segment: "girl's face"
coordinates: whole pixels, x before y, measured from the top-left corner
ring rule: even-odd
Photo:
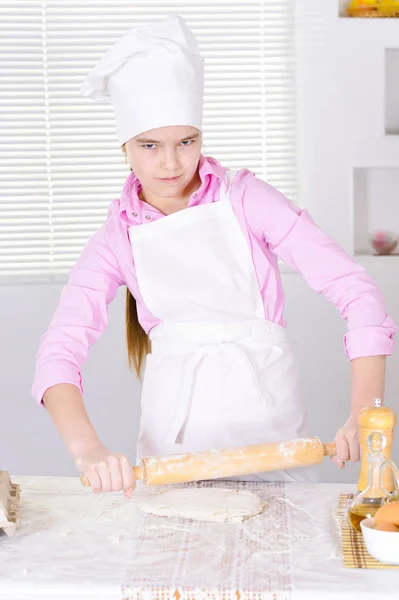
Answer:
[[[129,140],[126,144],[126,149],[128,161],[133,171],[139,180],[144,191],[161,198],[182,197],[196,175],[201,153],[202,139],[201,132],[192,126],[168,126],[151,130],[141,134]]]

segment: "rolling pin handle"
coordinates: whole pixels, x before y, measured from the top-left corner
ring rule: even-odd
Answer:
[[[138,466],[134,467],[132,467],[133,474],[136,481],[139,480],[143,480],[144,478],[144,474],[142,468]],[[82,474],[80,477],[81,482],[84,487],[90,487],[90,482],[88,478],[84,475]]]
[[[142,467],[138,466],[134,466],[136,467],[132,467],[134,477],[136,481],[139,480],[143,480],[144,478],[144,473]]]
[[[336,454],[336,443],[334,442],[329,443],[323,444],[324,456],[335,456]]]

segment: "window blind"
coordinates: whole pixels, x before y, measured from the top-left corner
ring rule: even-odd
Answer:
[[[0,282],[62,281],[91,235],[104,223],[109,203],[119,195],[128,170],[118,144],[111,105],[95,103],[79,94],[81,82],[100,57],[128,28],[161,19],[171,13],[180,13],[195,33],[205,60],[204,154],[212,156],[231,169],[249,168],[295,201],[297,193],[295,49],[294,0],[204,0],[82,1],[68,0],[26,1],[0,2],[0,116]]]

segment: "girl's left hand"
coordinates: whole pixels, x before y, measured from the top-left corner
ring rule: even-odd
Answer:
[[[332,457],[333,462],[339,466],[342,469],[347,461],[356,462],[360,460],[359,430],[358,419],[358,415],[351,415],[344,425],[338,431],[335,438],[337,452],[336,456]]]

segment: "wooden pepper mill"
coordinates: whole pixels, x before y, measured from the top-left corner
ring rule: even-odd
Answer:
[[[367,439],[368,435],[374,432],[378,432],[385,436],[387,443],[383,453],[386,459],[391,459],[393,436],[394,428],[396,424],[396,415],[394,411],[384,406],[381,399],[375,399],[373,407],[369,408],[363,408],[359,414],[360,437],[361,457],[361,470],[358,482],[358,489],[361,493],[367,486],[368,482],[368,454]],[[391,469],[387,468],[384,474],[384,486],[387,491],[392,492],[395,488],[394,480],[392,474]]]

